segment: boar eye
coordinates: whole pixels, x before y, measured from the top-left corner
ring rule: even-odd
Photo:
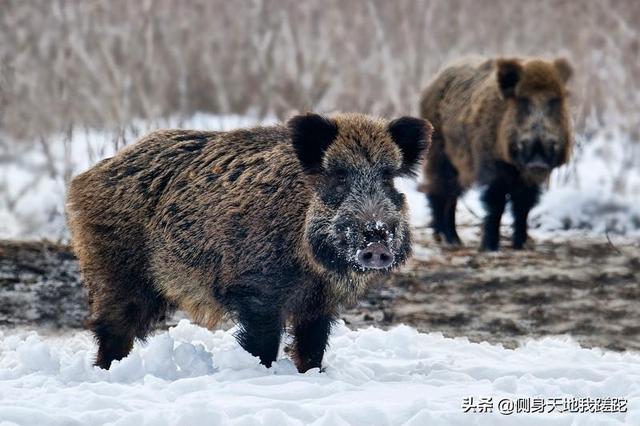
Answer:
[[[529,112],[529,110],[530,104],[529,99],[521,97],[516,99],[518,111],[521,114],[525,114]]]
[[[333,172],[334,179],[339,182],[345,182],[347,179],[348,174],[346,170],[342,169],[338,169]]]
[[[553,98],[548,101],[547,106],[548,110],[550,114],[556,114],[560,109],[561,102],[560,98]]]
[[[334,191],[339,194],[343,193],[347,190],[348,184],[348,172],[344,169],[337,169],[332,172],[331,175],[332,186]]]

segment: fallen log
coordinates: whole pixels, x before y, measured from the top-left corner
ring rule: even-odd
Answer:
[[[81,327],[87,315],[87,307],[86,296],[81,284],[78,264],[69,246],[45,241],[0,241],[0,326],[44,326],[65,328],[72,327]]]

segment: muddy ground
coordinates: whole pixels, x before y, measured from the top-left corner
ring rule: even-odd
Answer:
[[[515,348],[522,339],[551,335],[570,335],[584,346],[620,350],[640,350],[640,243],[629,238],[567,234],[554,238],[538,238],[534,249],[517,252],[509,249],[490,254],[480,253],[476,250],[479,227],[466,229],[467,248],[452,250],[442,248],[433,241],[427,229],[416,229],[416,257],[401,271],[375,282],[360,303],[346,311],[343,318],[351,327],[376,326],[386,328],[402,323],[412,325],[423,331],[438,331],[450,337],[464,336],[473,341],[487,341]],[[22,243],[2,242],[0,246],[0,328],[36,327],[53,331],[82,327],[86,306],[78,275],[77,264],[68,247],[47,243]]]
[[[640,244],[629,239],[567,235],[554,239],[538,240],[532,250],[516,251],[507,248],[497,253],[478,253],[476,238],[467,243],[469,248],[449,250],[439,248],[426,229],[418,229],[419,246],[431,249],[422,255],[419,248],[409,267],[374,287],[356,309],[350,310],[345,320],[357,326],[369,324],[385,327],[400,323],[410,324],[423,331],[439,331],[448,337],[465,336],[474,341],[487,341],[515,348],[522,339],[542,336],[569,334],[586,347],[596,346],[615,350],[640,349]],[[479,239],[479,229],[472,231]]]

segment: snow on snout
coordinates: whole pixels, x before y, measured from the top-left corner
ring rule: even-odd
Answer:
[[[266,369],[252,356],[239,347],[230,331],[209,331],[182,320],[178,326],[151,338],[146,345],[136,344],[130,356],[106,371],[90,366],[95,347],[89,333],[80,332],[62,337],[43,337],[22,332],[0,332],[0,424],[39,425],[150,425],[237,424],[248,425],[363,424],[372,425],[477,424],[481,425],[514,422],[525,424],[640,424],[640,355],[633,353],[622,354],[581,348],[568,338],[549,338],[528,342],[514,350],[466,340],[445,338],[439,333],[424,334],[404,325],[388,331],[373,328],[351,331],[342,324],[335,327],[324,363],[327,372],[315,370],[300,375],[287,356],[282,355],[271,369]],[[462,402],[467,397],[520,398],[541,397],[628,397],[628,412],[616,414],[580,414],[576,413],[512,415],[463,413]]]

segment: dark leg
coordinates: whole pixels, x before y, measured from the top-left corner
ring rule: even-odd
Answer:
[[[455,212],[458,198],[462,191],[458,179],[458,172],[443,152],[438,155],[428,156],[427,172],[429,176],[428,190],[428,198],[432,213],[434,234],[437,240],[443,236],[446,242],[451,245],[460,245],[461,242],[455,228]]]
[[[514,249],[522,249],[528,238],[527,227],[527,222],[529,211],[538,203],[540,192],[540,188],[537,186],[528,186],[524,187],[520,187],[511,193],[512,212],[514,217],[512,243]]]
[[[145,339],[152,328],[165,314],[168,305],[161,297],[150,290],[145,290],[142,286],[139,293],[127,295],[128,301],[114,293],[103,293],[98,301],[94,301],[92,305],[92,317],[88,323],[95,336],[99,346],[95,365],[108,370],[113,360],[120,360],[128,355],[133,345],[134,339]]]
[[[117,326],[104,322],[94,321],[91,327],[98,342],[99,347],[96,360],[94,365],[104,369],[109,369],[113,360],[120,360],[128,355],[131,350],[133,345],[134,337],[132,330],[122,330]]]
[[[299,372],[303,373],[312,368],[320,368],[329,337],[333,319],[328,316],[323,316],[310,320],[305,320],[296,324],[294,330],[293,358]]]
[[[458,191],[450,196],[447,201],[445,205],[444,223],[443,232],[447,243],[453,246],[457,246],[461,245],[461,241],[457,233],[456,228],[456,219],[455,219],[457,204]]]
[[[439,194],[429,193],[427,196],[431,210],[432,214],[432,224],[434,237],[438,242],[444,233],[445,211],[445,197]]]
[[[506,204],[506,191],[502,186],[496,183],[491,183],[482,195],[482,200],[485,206],[487,213],[484,222],[484,228],[483,237],[481,245],[481,250],[486,251],[495,251],[499,249],[500,229],[501,218]]]
[[[239,313],[240,329],[236,337],[241,346],[251,354],[260,358],[261,363],[267,367],[271,367],[272,363],[277,359],[278,352],[281,336],[283,329],[283,321],[279,312],[272,309],[259,310],[248,308],[242,308]]]
[[[101,216],[88,215],[92,221],[86,221],[86,212],[80,211],[73,215],[71,220],[74,231],[74,249],[82,269],[83,283],[87,290],[90,312],[86,325],[92,331],[99,346],[95,365],[105,369],[109,368],[112,361],[121,359],[128,355],[136,338],[144,339],[155,324],[165,316],[169,304],[155,289],[148,271],[148,251],[144,244],[145,238],[132,224],[126,228],[121,229],[101,224]],[[104,217],[110,216],[104,212]]]

